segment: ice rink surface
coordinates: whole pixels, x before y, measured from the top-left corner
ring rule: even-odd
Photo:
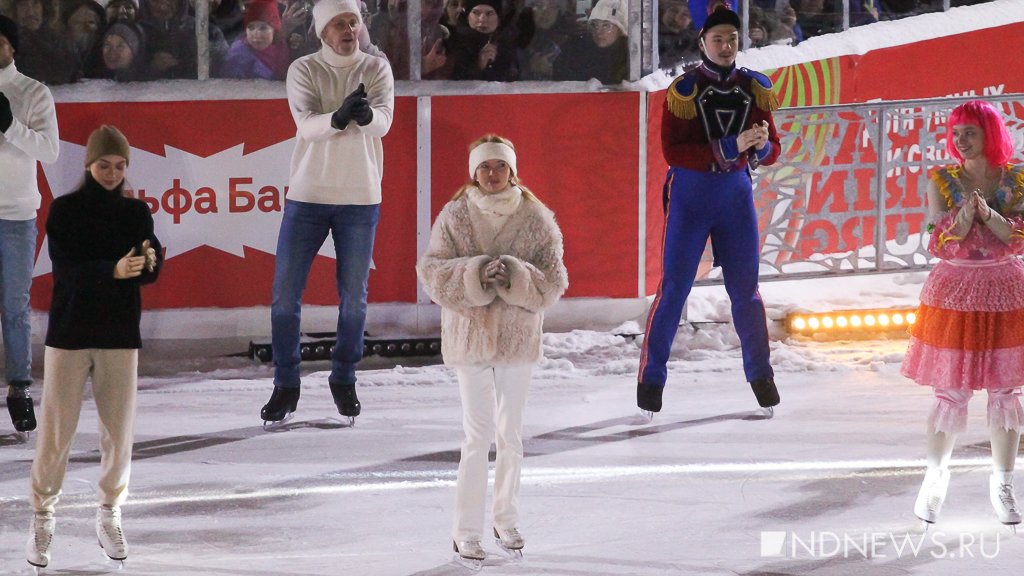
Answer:
[[[924,534],[911,510],[924,470],[924,423],[932,394],[898,375],[907,341],[898,336],[834,341],[790,338],[776,324],[788,310],[914,305],[924,274],[839,279],[830,287],[814,282],[762,284],[772,328],[773,363],[782,400],[773,419],[763,419],[743,376],[738,345],[721,289],[698,290],[690,299],[691,322],[677,336],[663,411],[650,423],[640,418],[634,402],[639,342],[604,331],[546,335],[544,360],[535,374],[526,415],[520,527],[526,539],[525,559],[518,563],[504,559],[490,539],[482,574],[588,576],[661,575],[871,575],[1018,575],[1024,566],[1024,539],[998,524],[988,496],[989,452],[984,393],[973,398],[967,431],[958,441],[949,493],[940,521]],[[326,362],[307,364],[296,418],[277,432],[264,431],[258,412],[271,393],[272,375],[268,365],[147,342],[143,350],[131,493],[123,511],[130,556],[121,571],[103,559],[93,529],[99,456],[95,405],[85,402],[57,515],[51,565],[41,573],[53,575],[284,576],[296,575],[409,576],[467,575],[473,572],[452,562],[450,535],[462,423],[454,373],[437,364],[395,366],[370,358],[358,373],[363,412],[352,429],[338,416],[328,391]],[[904,27],[892,21],[850,31],[842,43],[816,37],[789,51],[793,62],[807,62],[986,27],[1018,16],[1021,0],[1008,0],[945,15],[924,15]],[[34,440],[20,444],[0,407],[0,574],[33,574],[23,557],[30,515],[28,492]],[[54,89],[59,101],[158,101],[183,97],[161,84],[115,88],[101,84]],[[234,98],[283,98],[282,85],[206,81],[191,98],[221,97],[228,86]],[[741,65],[757,69],[781,67],[780,46],[741,55]],[[637,86],[664,89],[673,78],[660,72]],[[1018,496],[1024,499],[1024,475],[1017,473]]]
[[[931,394],[897,373],[907,341],[898,337],[834,342],[790,338],[773,327],[773,356],[782,402],[772,420],[763,419],[744,380],[732,325],[708,323],[680,328],[663,409],[650,424],[638,416],[634,397],[639,342],[605,332],[552,333],[545,338],[545,361],[537,368],[525,420],[525,460],[521,498],[521,529],[527,540],[523,562],[505,560],[489,538],[483,574],[591,576],[650,575],[799,575],[1011,574],[1020,571],[1024,540],[998,523],[988,498],[989,447],[983,393],[972,401],[968,431],[958,442],[949,496],[939,523],[923,534],[911,510],[923,474],[924,422]],[[271,368],[243,358],[165,357],[151,350],[143,353],[131,494],[123,514],[130,550],[123,574],[198,575],[458,575],[472,572],[452,562],[450,534],[461,427],[459,399],[453,373],[439,364],[405,368],[370,360],[358,376],[363,412],[352,429],[336,414],[328,388],[326,363],[308,364],[296,418],[279,431],[265,432],[257,416],[271,389]],[[50,574],[82,576],[114,572],[97,547],[92,524],[98,461],[95,406],[85,404],[57,517]],[[30,574],[23,552],[30,513],[27,495],[33,443],[17,444],[7,423],[0,427],[0,574]],[[693,309],[716,310],[696,295]]]

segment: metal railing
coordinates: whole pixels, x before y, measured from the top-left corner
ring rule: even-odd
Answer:
[[[866,274],[929,269],[937,261],[927,250],[927,177],[932,168],[955,162],[946,152],[946,118],[953,107],[975,98],[967,97],[781,109],[774,114],[781,137],[782,153],[776,165],[760,167],[754,175],[755,200],[761,216],[762,247],[760,269],[762,281],[843,274]],[[1024,94],[979,97],[1000,108],[1012,133],[1018,138],[1013,163],[1024,162]],[[699,283],[720,283],[720,268],[708,271]],[[710,263],[710,252],[704,258]]]

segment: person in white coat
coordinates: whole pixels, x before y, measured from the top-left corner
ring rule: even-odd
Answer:
[[[520,477],[523,457],[522,420],[533,367],[542,356],[543,311],[553,305],[568,288],[568,277],[563,261],[563,238],[553,215],[529,190],[519,183],[515,149],[509,140],[490,134],[471,144],[468,171],[472,181],[463,186],[442,210],[434,224],[429,245],[417,264],[418,276],[428,295],[442,307],[442,354],[445,364],[456,368],[463,410],[464,437],[458,473],[455,520],[452,534],[454,550],[465,560],[481,561],[486,555],[481,545],[485,511],[489,448],[493,439],[497,445],[493,511],[493,534],[505,550],[521,551],[525,542],[518,529]]]
[[[37,228],[36,215],[41,203],[37,180],[37,162],[52,163],[57,160],[59,148],[58,128],[53,97],[46,86],[18,71],[15,62],[18,45],[18,26],[10,19],[0,14],[0,314],[5,362],[5,377],[8,384],[7,406],[15,429],[24,434],[36,428],[36,420],[29,388],[31,384],[31,352],[30,291],[36,251]]]

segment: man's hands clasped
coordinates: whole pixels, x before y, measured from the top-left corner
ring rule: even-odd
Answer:
[[[368,102],[366,89],[364,84],[360,83],[356,90],[349,94],[338,109],[332,116],[332,126],[339,130],[344,130],[350,121],[354,121],[360,126],[366,126],[372,121],[373,115],[373,111]]]
[[[769,127],[767,121],[763,121],[759,124],[755,124],[750,128],[740,133],[737,137],[737,147],[740,152],[753,148],[756,150],[762,150],[767,144],[769,136]]]

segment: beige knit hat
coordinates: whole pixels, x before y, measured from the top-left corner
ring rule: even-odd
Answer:
[[[86,168],[103,156],[110,155],[120,156],[129,161],[130,147],[126,138],[116,127],[109,125],[102,125],[90,134],[86,147],[85,166]]]

